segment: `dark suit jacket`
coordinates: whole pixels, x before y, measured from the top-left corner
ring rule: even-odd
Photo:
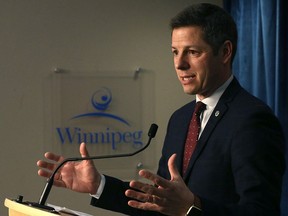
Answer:
[[[183,177],[187,185],[192,192],[200,197],[203,210],[203,216],[276,216],[280,216],[280,203],[282,179],[285,167],[284,154],[284,137],[280,124],[269,108],[259,100],[248,93],[239,84],[235,78],[219,100],[199,140],[185,176]],[[177,153],[177,162],[178,170],[182,169],[183,150],[190,121],[195,105],[195,101],[187,104],[175,112],[170,119],[159,165],[158,174],[166,179],[170,179],[167,163],[169,158],[172,154]],[[123,192],[128,188],[128,184],[114,178],[107,176],[107,182],[100,200],[92,199],[91,204],[99,207],[132,215],[161,215],[156,213],[137,210],[127,206],[127,199]]]

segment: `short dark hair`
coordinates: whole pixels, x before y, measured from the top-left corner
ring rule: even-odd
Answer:
[[[212,48],[215,55],[218,53],[219,49],[223,43],[227,40],[231,41],[233,49],[232,51],[231,64],[232,64],[237,48],[237,28],[235,23],[232,17],[222,8],[218,6],[212,4],[204,3],[189,6],[174,17],[170,22],[170,26],[172,31],[176,28],[191,26],[199,26],[202,30],[204,35],[203,36],[204,41],[208,43]]]

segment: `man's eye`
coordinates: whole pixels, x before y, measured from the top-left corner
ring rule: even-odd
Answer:
[[[172,50],[172,53],[175,57],[178,53],[178,51],[176,50]]]
[[[199,54],[199,52],[195,50],[189,50],[188,53],[194,55]]]

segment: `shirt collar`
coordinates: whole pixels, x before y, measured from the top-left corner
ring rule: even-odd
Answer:
[[[202,102],[206,104],[210,109],[214,109],[220,98],[226,89],[232,81],[234,76],[232,74],[225,83],[221,86],[210,96],[202,100]],[[196,97],[196,102],[200,101],[200,100],[197,94]]]

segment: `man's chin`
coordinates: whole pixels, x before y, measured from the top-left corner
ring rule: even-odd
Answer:
[[[189,95],[196,95],[197,93],[198,92],[194,89],[183,87],[184,94],[185,93]]]

